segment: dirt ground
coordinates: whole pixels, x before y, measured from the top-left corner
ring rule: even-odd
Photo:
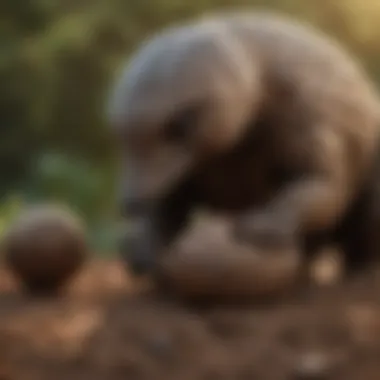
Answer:
[[[306,293],[302,291],[277,304],[246,307],[215,306],[206,308],[180,305],[152,299],[147,296],[137,296],[137,285],[130,280],[117,262],[93,261],[72,284],[65,295],[58,299],[33,299],[21,294],[11,277],[3,270],[1,277],[0,316],[0,380],[54,379],[163,380],[248,380],[252,379],[275,380],[380,380],[380,276],[367,276],[343,285],[329,285]]]

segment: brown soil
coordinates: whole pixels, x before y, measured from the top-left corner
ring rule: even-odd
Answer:
[[[295,380],[380,380],[380,276],[367,276],[344,285],[332,285],[295,296],[277,304],[246,307],[213,306],[205,308],[185,306],[136,295],[138,286],[125,276],[122,267],[116,262],[93,261],[79,277],[63,297],[54,299],[34,299],[22,295],[6,272],[1,274],[0,319],[0,380],[118,379],[139,380],[228,380],[232,379]]]

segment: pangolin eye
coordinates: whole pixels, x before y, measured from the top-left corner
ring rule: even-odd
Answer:
[[[191,106],[173,115],[172,117],[166,125],[165,130],[165,137],[167,141],[178,143],[185,142],[190,137],[197,125],[199,114],[199,106]]]

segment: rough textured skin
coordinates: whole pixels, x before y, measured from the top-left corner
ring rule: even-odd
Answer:
[[[190,213],[198,207],[205,207],[235,218],[235,238],[261,246],[273,245],[284,246],[298,244],[309,255],[327,240],[338,241],[345,249],[348,267],[359,268],[374,254],[374,234],[370,232],[379,217],[370,206],[373,189],[370,180],[379,140],[379,99],[370,81],[358,63],[335,42],[312,28],[281,16],[264,13],[211,15],[184,25],[171,27],[147,41],[135,55],[117,83],[109,103],[109,118],[120,144],[125,166],[122,192],[126,215],[139,217],[142,227],[136,236],[127,238],[126,259],[139,272],[154,270],[157,259],[186,225]]]
[[[296,247],[279,248],[271,250],[266,250],[264,256],[259,248],[254,249],[250,244],[243,244],[230,237],[231,221],[223,218],[205,217],[193,224],[181,234],[159,263],[161,281],[167,291],[188,299],[217,299],[221,301],[235,300],[254,300],[272,297],[278,297],[285,294],[292,289],[298,278],[297,273],[300,266],[300,254]]]
[[[5,236],[2,247],[6,262],[15,275],[20,279],[26,290],[32,293],[53,293],[57,291],[70,280],[84,262],[87,254],[84,227],[78,218],[69,210],[53,205],[39,205],[24,212],[13,224]]]

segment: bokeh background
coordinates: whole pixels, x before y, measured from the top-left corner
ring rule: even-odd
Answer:
[[[45,200],[63,201],[81,213],[89,224],[89,239],[96,253],[103,254],[115,251],[118,212],[115,201],[117,177],[117,156],[105,119],[105,106],[108,92],[123,63],[143,38],[172,22],[189,18],[207,11],[234,6],[256,6],[283,11],[314,23],[337,38],[362,60],[373,80],[380,84],[380,1],[374,0],[164,0],[0,0],[0,235],[25,204]]]

